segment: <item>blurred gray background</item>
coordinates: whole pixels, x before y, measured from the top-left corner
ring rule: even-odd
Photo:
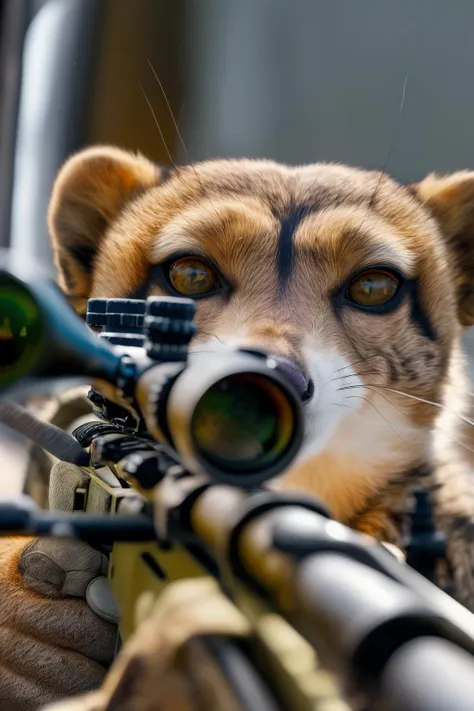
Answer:
[[[186,118],[186,138],[195,158],[213,155],[244,155],[273,157],[287,162],[340,161],[377,169],[383,167],[397,127],[398,136],[389,164],[389,171],[401,181],[415,180],[432,170],[446,171],[474,165],[474,142],[471,135],[474,124],[474,3],[470,0],[395,0],[204,0],[193,2],[194,20],[191,25],[193,53],[190,87],[192,99]],[[398,120],[403,84],[408,77],[402,120]]]
[[[2,0],[0,164],[1,242],[22,248],[46,262],[51,259],[44,218],[50,187],[57,169],[70,152],[90,143],[108,142],[143,151],[159,161],[169,160],[140,87],[141,83],[154,108],[170,151],[179,160],[229,156],[268,157],[287,162],[338,161],[376,169],[384,166],[392,146],[387,171],[403,182],[418,180],[429,172],[474,168],[474,80],[474,1],[464,0],[284,0]],[[183,154],[159,87],[150,70],[149,60],[159,75],[180,126],[189,157]],[[405,103],[400,117],[400,102],[406,82]]]

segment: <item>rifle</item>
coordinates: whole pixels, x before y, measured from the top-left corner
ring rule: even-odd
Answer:
[[[12,395],[19,384],[24,390],[48,378],[80,377],[93,382],[90,397],[98,421],[82,426],[64,461],[56,465],[59,476],[66,465],[81,477],[73,512],[38,511],[22,500],[0,503],[0,527],[2,535],[68,535],[105,547],[110,553],[109,577],[120,613],[119,632],[124,641],[135,631],[134,609],[143,591],[157,595],[172,581],[195,576],[210,576],[219,582],[222,592],[249,622],[252,633],[244,646],[235,640],[220,640],[213,654],[244,709],[345,709],[347,689],[357,708],[372,711],[467,710],[474,695],[474,616],[374,540],[336,522],[316,498],[269,490],[265,484],[294,461],[303,440],[303,417],[300,403],[291,386],[260,353],[242,352],[188,354],[188,344],[194,334],[194,302],[183,299],[150,298],[145,302],[102,300],[89,303],[89,329],[70,308],[55,285],[20,265],[6,262],[0,266],[0,389]],[[263,621],[276,618],[295,633],[291,656],[285,653],[283,635],[265,636]],[[308,646],[316,652],[317,663],[303,674],[294,660],[306,658]]]

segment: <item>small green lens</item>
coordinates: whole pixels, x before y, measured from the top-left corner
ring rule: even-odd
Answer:
[[[26,288],[8,274],[0,273],[0,389],[31,373],[35,366],[40,356],[42,340],[42,318],[34,299]]]
[[[266,469],[271,466],[286,452],[292,438],[294,423],[293,413],[290,405],[284,394],[272,380],[256,374],[237,374],[222,380],[210,388],[200,400],[193,416],[192,429],[194,440],[202,455],[211,463],[224,471],[244,474]]]

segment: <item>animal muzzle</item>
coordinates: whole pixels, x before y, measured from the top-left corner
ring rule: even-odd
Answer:
[[[287,357],[256,349],[246,348],[241,348],[240,350],[262,357],[275,362],[276,368],[291,384],[300,396],[303,403],[309,402],[312,398],[314,394],[314,383],[305,373],[300,365],[293,359]]]

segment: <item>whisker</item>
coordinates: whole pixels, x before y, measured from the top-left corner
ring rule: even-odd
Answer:
[[[407,74],[404,81],[402,89],[402,93],[398,116],[397,123],[389,149],[388,153],[379,177],[369,201],[361,223],[357,231],[361,232],[371,208],[372,208],[375,202],[375,199],[378,193],[383,180],[387,173],[387,169],[396,143],[398,138],[402,122],[402,116],[405,103],[407,83],[408,83],[408,74]]]
[[[342,367],[335,370],[334,373],[337,373],[347,369],[348,368],[352,368],[353,366],[363,362],[365,362],[365,360],[361,359],[354,362],[355,363],[350,363]]]
[[[376,393],[380,397],[384,399],[390,405],[404,416],[407,415],[396,405],[387,397],[381,393],[374,390],[374,385],[368,385],[364,384],[362,385],[350,386],[339,388],[339,390],[349,389],[353,388],[362,387]],[[379,387],[384,387],[382,386],[376,386]]]
[[[351,385],[338,388],[338,390],[345,390],[358,388],[377,389],[377,390],[382,389],[428,405],[450,412],[464,422],[474,427],[474,421],[471,419],[455,411],[443,404],[431,401],[390,387],[373,384],[363,385]],[[396,407],[392,402],[391,404]],[[382,396],[379,392],[378,394]]]
[[[407,84],[408,84],[409,75],[407,74],[405,77],[402,89],[402,94],[399,109],[398,120],[394,135],[380,176],[377,184],[369,203],[369,208],[373,207],[376,195],[380,187],[381,181],[386,174],[387,168],[401,128],[401,120],[405,104]]]
[[[181,105],[181,107],[178,113],[178,119],[177,117],[178,126],[181,121],[181,120],[185,105],[186,105],[186,99],[184,99]]]
[[[214,338],[218,341],[223,345],[228,345],[223,340],[216,335],[214,335],[213,338]]]
[[[330,406],[334,406],[346,408],[350,409],[356,412],[361,415],[363,414],[358,408],[350,406],[350,405],[342,403],[329,403]]]
[[[395,428],[385,417],[378,409],[373,402],[372,403],[369,399],[362,397],[364,396],[357,396],[353,395],[355,396],[348,396],[347,400],[348,399],[351,398],[355,398],[363,400],[372,406],[379,415],[394,432],[403,442],[403,438],[398,432]]]
[[[150,68],[159,87],[164,99],[171,119],[176,131],[180,143],[182,147],[190,168],[191,168],[203,194],[207,196],[214,210],[215,214],[219,217],[219,213],[216,207],[209,198],[209,195],[205,188],[190,156],[172,109],[163,85],[149,58],[146,59]],[[181,110],[183,110],[184,102]]]
[[[219,337],[217,335],[205,330],[201,329],[198,330],[198,335],[201,336],[205,336],[211,339],[215,339],[216,340],[223,345],[229,345]]]
[[[354,367],[355,366],[361,363],[365,363],[375,358],[379,358],[381,356],[375,355],[374,356],[370,356],[366,358],[357,360],[347,365],[342,367],[335,370],[334,373],[340,372],[348,368]]]
[[[386,402],[403,415],[405,416],[405,413],[397,406],[387,397],[381,393],[374,390],[374,386],[378,388],[384,386],[380,386],[368,385],[365,384],[357,386],[348,386],[348,388],[338,388],[341,390],[356,387],[364,387],[372,392],[375,392],[378,396],[383,398]]]
[[[362,389],[368,387],[366,384],[363,384],[359,385],[344,385],[336,389],[339,391],[354,389],[358,389],[356,388]]]
[[[144,96],[146,102],[149,108],[153,118],[156,126],[158,130],[170,163],[177,174],[178,170],[173,160],[172,156],[165,139],[163,132],[161,128],[155,112],[151,103],[142,84],[139,83],[140,88]]]
[[[375,371],[365,371],[365,372],[349,374],[347,375],[338,376],[337,378],[332,378],[330,382],[332,382],[348,378],[355,377],[359,377],[365,375],[375,375],[379,374]]]
[[[394,408],[403,415],[407,414],[405,413],[397,406],[387,397],[381,393],[374,390],[372,385],[370,385],[366,387],[373,392],[374,392],[380,397],[381,397]]]
[[[383,387],[383,389],[396,394],[401,395],[406,397],[438,408],[443,409],[453,414],[468,424],[474,427],[474,421],[467,417],[458,413],[445,405],[438,403],[416,396],[385,386],[373,386],[378,388]]]
[[[177,134],[178,138],[186,156],[187,160],[191,163],[188,151],[183,139],[182,135],[177,122],[175,118],[168,98],[161,81],[149,58],[147,58],[148,64],[158,84],[167,106],[169,113]],[[181,107],[182,112],[183,107]]]
[[[472,453],[474,453],[474,449],[470,447],[452,434],[451,432],[450,434],[450,438],[452,439],[466,450]]]

